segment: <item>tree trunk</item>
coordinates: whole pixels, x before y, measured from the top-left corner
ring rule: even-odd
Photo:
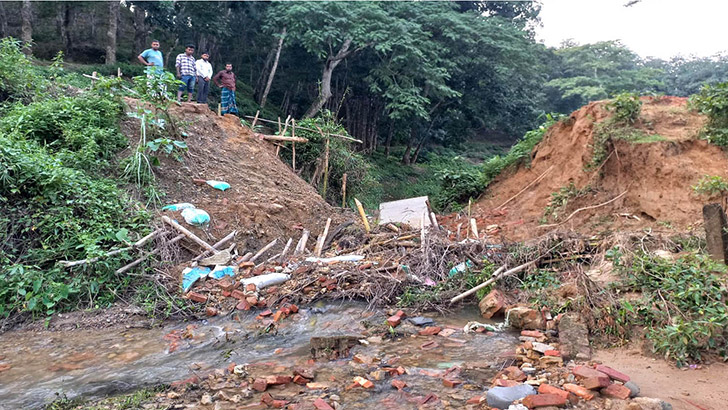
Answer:
[[[390,119],[390,125],[385,145],[385,156],[389,157],[390,153],[391,143],[393,138],[394,130],[394,125],[395,125],[394,121]]]
[[[6,13],[3,3],[3,2],[0,1],[0,37],[5,37],[9,36]]]
[[[30,56],[32,53],[31,47],[32,41],[32,13],[31,4],[30,0],[23,0],[22,4],[21,13],[21,18],[22,22],[21,29],[21,39],[24,45],[23,50],[25,54]]]
[[[349,50],[352,40],[347,38],[342,45],[336,56],[328,58],[325,64],[322,76],[319,94],[317,98],[304,115],[304,118],[312,118],[318,113],[331,96],[331,81],[333,71],[340,62],[350,54]]]
[[[274,60],[268,79],[266,86],[261,98],[260,103],[260,109],[262,110],[265,106],[268,94],[269,94],[278,65],[283,43],[286,33],[286,28],[284,27],[281,33],[278,43],[277,49]]]
[[[62,43],[62,48],[66,55],[68,55],[71,46],[69,26],[70,14],[70,6],[68,2],[56,2],[57,8],[56,21],[57,29],[57,33]]]
[[[421,139],[416,148],[412,158],[411,163],[416,163],[420,152],[423,145],[427,138],[428,132],[427,134],[421,138]]]
[[[135,32],[134,37],[134,49],[133,58],[136,62],[136,56],[142,52],[146,48],[147,42],[147,37],[148,33],[146,23],[146,14],[144,9],[135,3],[133,6],[133,24]]]
[[[107,36],[106,55],[105,64],[111,65],[116,63],[117,41],[117,32],[120,10],[120,4],[118,0],[112,0],[107,4],[109,5],[108,12],[108,26],[106,36]]]
[[[402,163],[406,165],[410,165],[411,163],[411,155],[412,145],[415,140],[416,140],[416,129],[413,125],[410,132],[410,137],[408,140],[406,149],[402,159]]]

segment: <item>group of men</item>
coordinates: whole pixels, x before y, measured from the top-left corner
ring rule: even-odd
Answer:
[[[236,80],[235,75],[232,70],[232,64],[226,63],[225,68],[213,76],[213,69],[209,59],[209,53],[203,52],[200,59],[196,60],[194,56],[195,46],[188,43],[184,53],[177,55],[175,64],[177,78],[182,81],[177,93],[177,101],[181,102],[183,94],[187,91],[187,101],[191,103],[195,85],[197,85],[196,102],[206,104],[210,87],[210,80],[222,89],[221,96],[221,114],[239,114],[235,100]],[[159,41],[154,39],[151,44],[151,48],[145,50],[138,56],[138,60],[148,68],[148,75],[154,75],[163,71],[164,62]]]

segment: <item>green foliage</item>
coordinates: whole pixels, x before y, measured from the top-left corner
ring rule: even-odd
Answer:
[[[708,122],[704,130],[705,137],[709,142],[722,147],[728,147],[728,82],[714,84],[707,84],[702,87],[699,94],[693,95],[690,100],[691,105],[708,117]]]
[[[728,194],[728,182],[720,176],[714,176],[704,175],[692,188],[696,194],[705,196],[708,198],[714,198]]]
[[[22,100],[29,100],[37,93],[41,91],[45,82],[44,79],[37,76],[35,70],[30,61],[21,50],[21,42],[11,37],[0,38],[0,101],[4,101],[9,99]]]
[[[613,100],[607,104],[607,109],[614,112],[613,117],[616,122],[632,124],[638,119],[641,111],[642,102],[641,102],[638,94],[626,92],[623,92],[616,95]]]
[[[632,263],[619,269],[629,290],[642,291],[643,298],[630,303],[629,316],[630,323],[648,326],[648,339],[652,342],[654,351],[674,360],[681,366],[691,361],[701,361],[705,352],[715,352],[726,356],[728,316],[728,309],[725,302],[728,295],[724,278],[727,270],[724,265],[714,262],[705,254],[691,253],[674,261],[641,253],[634,256]]]
[[[460,161],[455,157],[453,166],[449,167],[444,167],[436,172],[436,176],[440,182],[440,190],[434,198],[433,205],[438,209],[443,211],[450,210],[455,210],[458,204],[466,202],[471,198],[475,198],[481,194],[484,186],[483,173],[475,166]]]
[[[549,203],[544,210],[543,216],[540,222],[546,223],[550,220],[554,221],[558,221],[561,214],[566,208],[571,200],[577,198],[584,196],[593,191],[592,188],[588,185],[580,189],[576,188],[573,182],[570,182],[568,186],[562,187],[558,191],[551,194],[551,198]]]

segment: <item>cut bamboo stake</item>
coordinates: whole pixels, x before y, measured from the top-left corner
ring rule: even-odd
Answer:
[[[296,170],[296,146],[294,141],[292,144],[292,168],[295,173]]]
[[[277,135],[255,134],[259,137],[265,140],[270,141],[294,142],[307,143],[308,139],[300,137],[290,137]]]
[[[251,129],[254,130],[254,126],[255,127],[258,120],[258,118],[260,111],[258,111],[260,110],[256,111],[256,114],[254,118],[252,123],[251,124]]]
[[[189,238],[204,248],[215,254],[219,253],[219,251],[198,237],[193,233],[168,217],[166,216],[162,216],[162,220],[177,230],[181,233],[186,235]]]
[[[452,298],[450,301],[451,304],[456,302],[484,288],[490,284],[487,280],[486,282],[475,287],[463,293]],[[491,280],[499,276],[505,269],[505,264],[496,270],[491,276]]]
[[[72,261],[59,261],[58,264],[64,267],[71,267],[84,264],[93,263],[103,258],[119,254],[142,246],[150,240],[158,235],[163,231],[160,229],[158,229],[149,234],[142,238],[131,246],[111,251],[97,257],[90,258],[82,260]]]
[[[278,157],[280,152],[280,145],[277,145],[276,143],[276,154],[275,152],[276,157]]]
[[[542,180],[553,168],[553,165],[550,167],[543,173],[537,178],[521,190],[499,206],[494,209],[499,209],[503,207],[519,196],[528,189],[528,188]]]
[[[470,221],[471,231],[473,234],[475,239],[479,239],[479,235],[477,225],[475,218],[471,218]]]
[[[342,208],[345,208],[346,206],[346,191],[347,177],[347,173],[344,173],[342,177]]]
[[[365,228],[366,233],[369,234],[371,229],[368,221],[367,216],[360,201],[356,198],[354,198],[355,203],[363,224]]]
[[[431,222],[436,229],[439,230],[440,230],[440,228],[437,220],[436,215],[434,212],[430,212],[430,218]]]
[[[161,248],[157,248],[145,254],[139,258],[124,266],[120,268],[115,271],[116,274],[121,274],[126,272],[132,268],[138,265],[146,259],[151,256],[156,254],[160,252]],[[172,239],[165,244],[171,245],[179,241],[185,237],[184,233],[179,235]]]
[[[322,197],[326,199],[326,194],[328,186],[329,166],[329,138],[326,138],[326,142],[324,158],[324,173],[323,190]]]
[[[298,255],[304,252],[306,247],[307,242],[310,234],[310,230],[304,229],[301,237],[298,243],[294,252],[294,255]]]
[[[217,249],[232,239],[233,239],[237,233],[236,229],[216,243],[211,246],[216,249]],[[211,253],[209,250],[204,251],[204,252],[192,259],[192,261],[197,261],[207,256]]]
[[[425,210],[422,215],[421,218],[421,222],[420,226],[421,230],[420,235],[420,247],[423,253],[427,252],[426,251],[426,231],[425,222],[427,218],[427,211]]]
[[[278,128],[278,133],[280,136],[282,129],[281,120],[279,116],[278,118],[278,122],[277,120]]]
[[[280,134],[281,136],[285,136],[291,116],[289,115],[288,115],[285,121],[283,130],[282,131]]]
[[[281,252],[279,261],[282,262],[286,261],[285,260],[285,258],[292,244],[293,238],[289,238],[282,252]]]
[[[221,104],[218,104],[218,108],[217,110],[218,116],[222,116],[221,109]]]
[[[457,226],[457,232],[456,237],[459,242],[461,239],[461,231],[462,223],[459,223]]]
[[[328,218],[326,223],[325,228],[321,235],[318,238],[315,250],[315,255],[316,257],[320,257],[323,249],[324,243],[328,234],[331,222],[331,218]]]
[[[140,247],[150,240],[155,237],[163,231],[160,229],[158,229],[142,238],[133,244],[133,247],[137,247],[136,248]]]
[[[269,243],[261,249],[251,258],[250,257],[250,262],[254,262],[277,243],[278,239],[275,239]]]
[[[250,260],[251,257],[252,259],[253,253],[251,252],[247,252],[240,260],[238,263],[245,262]]]

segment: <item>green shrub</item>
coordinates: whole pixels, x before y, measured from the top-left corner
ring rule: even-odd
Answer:
[[[728,192],[728,181],[719,176],[713,176],[705,175],[699,180],[697,184],[692,187],[696,194],[705,196],[709,198],[714,198],[720,196],[725,196]]]
[[[46,80],[36,75],[34,67],[26,55],[21,52],[21,42],[11,37],[0,39],[0,101],[11,100],[29,100],[42,91]]]
[[[454,210],[456,205],[459,203],[467,202],[470,198],[475,198],[481,194],[484,188],[483,173],[477,167],[458,161],[456,156],[457,165],[442,168],[435,173],[440,183],[440,189],[433,201],[435,207],[439,210]]]
[[[544,213],[541,222],[545,223],[551,220],[558,221],[561,214],[566,208],[571,200],[585,195],[592,191],[591,187],[588,185],[578,190],[572,181],[567,186],[560,188],[559,191],[552,193],[550,202],[544,210]]]
[[[712,84],[705,84],[699,93],[690,97],[690,104],[700,112],[708,117],[708,122],[703,131],[705,137],[709,142],[722,147],[728,147],[728,82]]]
[[[642,103],[640,100],[639,95],[635,93],[623,92],[624,93],[617,94],[611,102],[606,105],[607,109],[614,112],[613,117],[617,123],[633,124],[640,116]]]

